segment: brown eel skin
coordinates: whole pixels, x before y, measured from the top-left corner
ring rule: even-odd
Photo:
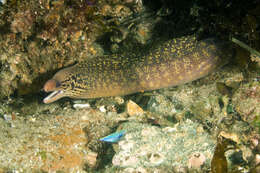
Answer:
[[[84,62],[79,63],[71,67],[66,68],[59,71],[54,75],[52,79],[48,80],[44,86],[44,92],[53,92],[42,101],[45,103],[51,103],[63,97],[78,98],[95,98],[113,96],[125,95],[133,93],[158,89],[183,84],[200,78],[207,75],[227,63],[230,58],[232,57],[234,52],[231,45],[227,42],[219,40],[215,38],[211,38],[199,41],[196,40],[195,36],[191,35],[170,40],[161,45],[144,56],[129,57],[125,57],[118,55],[111,55],[94,58]]]

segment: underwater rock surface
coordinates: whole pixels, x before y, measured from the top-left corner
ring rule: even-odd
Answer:
[[[142,168],[148,170],[152,168],[158,169],[161,167],[166,167],[170,170],[177,171],[184,169],[190,170],[194,169],[201,170],[207,170],[210,168],[210,164],[215,146],[215,142],[208,133],[204,131],[200,124],[187,120],[173,127],[168,127],[160,128],[155,126],[133,122],[125,123],[119,127],[127,131],[125,136],[122,140],[118,142],[118,148],[112,162],[114,166],[124,169],[131,168],[138,169]],[[197,162],[200,162],[200,156],[205,157],[199,166],[193,158],[194,155],[198,157]]]

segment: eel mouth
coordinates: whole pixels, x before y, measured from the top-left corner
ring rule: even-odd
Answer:
[[[62,97],[64,97],[64,91],[62,90],[58,90],[54,91],[46,97],[43,99],[43,102],[46,104],[53,102],[61,98]]]

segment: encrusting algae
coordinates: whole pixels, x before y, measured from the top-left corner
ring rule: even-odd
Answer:
[[[215,38],[206,39],[198,42],[194,36],[187,36],[185,37],[173,39],[160,46],[144,56],[126,57],[115,55],[98,57],[75,65],[64,69],[56,73],[53,78],[46,82],[44,86],[44,91],[49,92],[53,91],[49,96],[44,99],[44,103],[51,103],[63,97],[80,98],[93,98],[123,95],[173,86],[189,82],[205,76],[219,67],[227,63],[229,59],[233,56],[233,49],[227,42],[221,41]]]

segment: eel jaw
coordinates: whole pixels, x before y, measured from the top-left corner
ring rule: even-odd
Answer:
[[[63,97],[64,97],[64,91],[62,90],[57,90],[55,91],[54,91],[46,97],[44,98],[43,102],[46,104],[51,103]]]

